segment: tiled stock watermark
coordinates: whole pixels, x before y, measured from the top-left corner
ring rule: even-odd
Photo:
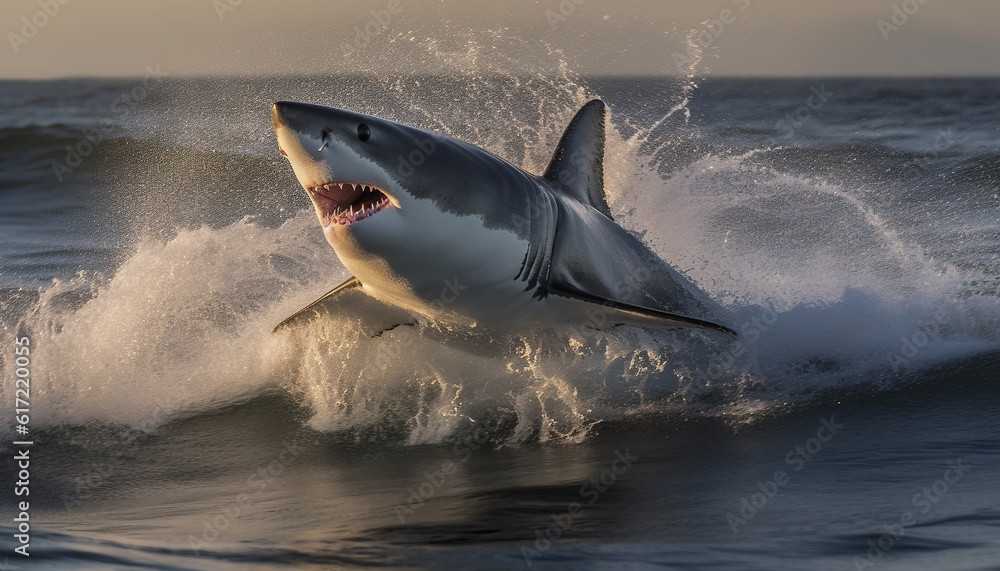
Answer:
[[[344,48],[344,57],[351,57],[361,50],[368,47],[374,40],[391,26],[394,19],[403,13],[406,8],[400,0],[389,0],[383,9],[369,11],[371,18],[363,26],[355,28],[355,32]]]
[[[190,534],[188,538],[189,546],[196,555],[200,555],[201,551],[217,540],[228,530],[235,525],[262,495],[301,455],[305,449],[304,442],[300,439],[292,442],[285,442],[277,456],[250,473],[245,480],[245,489],[223,504],[216,513],[204,520],[200,534]]]
[[[384,370],[389,367],[389,362],[400,357],[404,349],[415,343],[419,336],[410,326],[418,324],[423,316],[413,313],[409,322],[398,324],[406,327],[393,327],[388,330],[375,332],[373,337],[380,337],[389,330],[397,330],[395,343],[383,348],[384,353],[390,358],[379,360],[379,367]],[[448,306],[456,302],[463,293],[469,287],[461,282],[459,277],[442,280],[442,288],[438,296],[429,302],[430,316],[434,318],[445,313]]]
[[[478,427],[472,434],[456,440],[452,449],[457,458],[457,461],[445,460],[436,471],[425,471],[423,479],[409,488],[404,502],[393,505],[393,510],[399,520],[400,524],[405,524],[406,518],[414,514],[424,506],[426,502],[435,497],[442,488],[453,483],[451,477],[458,469],[459,465],[467,462],[473,454],[489,441],[488,435],[484,429]]]
[[[225,15],[235,11],[235,9],[241,6],[244,0],[213,0],[212,5],[215,10],[220,22],[224,21]]]
[[[558,0],[558,4],[554,9],[549,9],[545,11],[545,17],[553,31],[561,24],[566,21],[575,14],[587,0]]]
[[[877,27],[885,42],[889,42],[890,34],[897,32],[910,21],[910,18],[915,15],[928,0],[905,0],[900,3],[894,3],[891,8],[891,14],[886,18],[880,18],[876,23]]]
[[[59,182],[63,182],[66,176],[71,173],[104,142],[114,133],[115,123],[109,119],[104,119],[99,122],[97,126],[85,130],[84,135],[76,144],[64,146],[66,154],[62,160],[54,160],[51,165],[55,176]],[[121,93],[113,102],[109,108],[112,113],[120,116],[135,111],[138,105],[147,100],[167,75],[157,66],[147,66],[145,78],[141,84]]]
[[[708,375],[711,380],[717,380],[723,377],[736,363],[740,359],[749,354],[749,349],[759,341],[764,334],[770,331],[779,320],[779,315],[771,309],[763,309],[759,315],[743,322],[738,329],[739,337],[733,341],[719,354],[714,356],[708,367]]]
[[[15,54],[20,53],[21,48],[29,43],[43,29],[60,14],[62,6],[66,6],[72,0],[40,0],[36,3],[40,9],[29,16],[23,16],[19,22],[20,26],[16,31],[8,32],[7,36],[12,49]]]
[[[553,544],[563,536],[573,525],[576,520],[584,515],[585,507],[583,503],[573,502],[568,505],[565,511],[551,514],[552,523],[543,529],[539,528],[534,530],[536,540],[531,544],[522,544],[520,551],[524,559],[525,565],[530,568],[535,558],[541,558],[551,549]],[[641,458],[631,455],[627,448],[623,451],[615,451],[615,458],[607,469],[580,486],[579,493],[580,497],[586,500],[586,505],[593,506],[615,485],[619,478]]]
[[[910,334],[900,338],[901,343],[898,352],[890,351],[886,355],[893,372],[897,372],[902,368],[909,364],[910,360],[917,356],[922,349],[941,335],[943,328],[951,321],[948,313],[944,308],[940,308],[935,314],[933,320],[923,321],[918,321],[918,329]]]
[[[790,138],[794,137],[796,130],[812,119],[815,113],[821,109],[835,93],[827,90],[824,83],[819,83],[810,88],[811,93],[806,99],[803,105],[801,105],[792,112],[787,113],[783,118],[778,120],[775,125],[776,130],[782,133],[785,138]]]
[[[682,54],[676,52],[672,54],[675,65],[679,73],[683,76],[689,76],[694,75],[697,64],[700,60],[702,51],[710,47],[723,35],[726,30],[738,20],[738,13],[728,8],[723,8],[717,18],[705,20],[700,28],[690,31],[686,53]],[[751,0],[731,0],[732,4],[741,12],[745,12],[751,5]]]
[[[75,486],[60,495],[64,508],[69,511],[92,498],[94,493],[109,482],[114,476],[119,465],[124,461],[124,457],[139,446],[141,435],[149,432],[164,422],[173,405],[169,400],[155,399],[155,409],[138,425],[137,431],[130,433],[123,441],[115,443],[114,448],[103,462],[94,461],[88,464],[86,472],[72,479]],[[75,437],[70,444],[76,443]]]
[[[726,514],[726,521],[734,536],[738,534],[740,527],[745,526],[759,513],[760,513],[777,494],[791,482],[791,475],[784,470],[777,470],[770,479],[764,482],[757,481],[756,486],[758,490],[740,498],[740,506],[738,510]],[[790,466],[793,473],[801,472],[807,465],[839,431],[843,430],[844,425],[836,422],[832,415],[829,419],[822,418],[815,436],[796,446],[785,455],[785,463]]]
[[[429,157],[433,155],[436,149],[436,144],[432,138],[427,138],[416,143],[415,148],[407,156],[398,155],[397,173],[404,179],[408,179],[413,176],[418,168],[424,164]]]
[[[929,156],[914,159],[907,164],[912,165],[926,172],[931,170],[933,163],[939,159],[942,153],[956,145],[960,141],[956,136],[954,128],[950,126],[946,128],[939,128],[935,137]]]
[[[959,482],[971,466],[963,464],[962,458],[947,461],[947,468],[940,479],[935,480],[931,485],[924,487],[913,495],[911,499],[911,505],[917,510],[909,510],[902,513],[894,520],[882,526],[883,533],[876,539],[868,539],[867,544],[868,548],[863,556],[855,555],[852,559],[852,563],[857,571],[874,568],[906,535],[906,530],[916,525],[922,515],[926,516],[936,506],[955,484]]]

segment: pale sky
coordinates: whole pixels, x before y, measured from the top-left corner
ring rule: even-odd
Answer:
[[[677,56],[686,61],[689,36],[707,46],[694,68],[698,76],[827,76],[1000,75],[1000,0],[599,0],[326,0],[1,0],[0,15],[5,41],[0,50],[0,78],[46,78],[74,76],[141,76],[148,65],[174,76],[193,75],[251,76],[285,74],[386,73],[419,71],[446,73],[461,70],[504,72],[566,68],[577,74],[678,74]]]

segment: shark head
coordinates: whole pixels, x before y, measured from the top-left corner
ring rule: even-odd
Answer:
[[[310,197],[326,237],[344,265],[368,287],[389,290],[400,284],[407,290],[420,289],[418,282],[423,279],[432,284],[457,275],[451,265],[464,258],[486,260],[497,256],[497,244],[475,239],[483,226],[515,236],[520,231],[507,229],[527,208],[526,195],[535,183],[532,177],[486,151],[464,142],[391,121],[341,109],[295,102],[275,102],[271,115],[280,153],[289,159],[295,175]],[[519,242],[510,246],[521,249],[510,256],[520,265],[526,246]]]
[[[288,158],[298,180],[310,197],[327,238],[336,249],[338,240],[346,238],[362,223],[371,224],[375,216],[392,216],[392,211],[400,211],[411,197],[399,183],[399,176],[392,172],[393,157],[410,154],[416,133],[407,133],[402,125],[353,112],[316,105],[280,101],[272,106],[271,115],[280,153]]]
[[[523,213],[524,200],[505,200],[504,192],[490,193],[498,185],[517,191],[529,185],[528,176],[492,154],[467,143],[398,123],[350,111],[317,105],[283,101],[273,104],[271,115],[280,153],[288,158],[298,180],[311,199],[327,239],[338,253],[351,242],[377,235],[386,243],[405,241],[429,232],[428,226],[434,223],[431,210],[458,216],[472,215],[495,220],[493,226],[507,223],[513,214],[505,209],[514,208]]]
[[[533,193],[534,178],[489,152],[468,143],[399,123],[350,111],[318,105],[281,101],[272,106],[271,115],[279,150],[290,162],[296,177],[311,199],[328,241],[340,255],[350,246],[365,246],[370,250],[381,253],[421,236],[428,238],[443,221],[439,213],[455,217],[477,217],[489,228],[509,228],[512,222],[525,215],[526,196]]]

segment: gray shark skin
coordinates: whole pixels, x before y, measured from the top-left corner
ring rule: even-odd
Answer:
[[[339,109],[303,103],[277,102],[270,111],[280,153],[288,158],[298,180],[312,200],[325,235],[343,264],[355,276],[280,324],[279,329],[321,314],[344,312],[367,317],[362,327],[375,336],[398,325],[428,320],[481,328],[519,330],[564,322],[604,328],[625,324],[651,328],[695,327],[736,334],[726,327],[707,320],[719,307],[643,243],[614,222],[603,189],[606,106],[596,99],[582,107],[568,126],[543,176],[535,176],[472,144],[382,119]]]

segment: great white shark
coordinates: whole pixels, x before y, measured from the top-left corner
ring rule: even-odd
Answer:
[[[327,240],[353,277],[279,324],[276,330],[321,313],[364,313],[367,332],[375,336],[400,324],[431,320],[492,329],[567,323],[602,328],[621,325],[668,329],[694,327],[735,334],[731,329],[711,321],[719,306],[614,220],[604,192],[605,103],[594,99],[583,106],[568,125],[543,175],[530,174],[484,149],[456,139],[355,112],[318,105],[282,101],[272,105],[271,116],[280,154],[287,156],[296,177],[312,201]]]

